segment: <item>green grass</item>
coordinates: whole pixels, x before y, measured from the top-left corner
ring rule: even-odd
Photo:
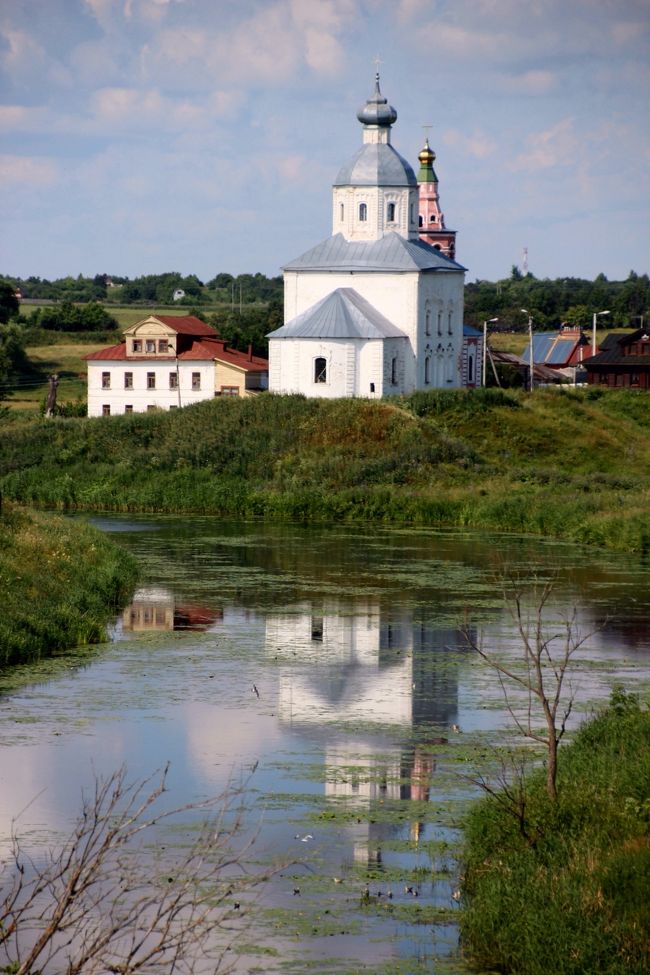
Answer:
[[[485,798],[472,809],[466,826],[465,877],[463,891],[466,903],[461,919],[462,936],[468,956],[479,968],[520,975],[583,975],[640,975],[650,967],[650,796],[650,711],[622,692],[614,692],[611,707],[582,726],[574,741],[560,753],[557,803],[551,803],[545,792],[543,770],[529,778],[527,815],[530,832],[538,838],[533,846],[522,837],[513,818],[492,798]]]
[[[538,534],[641,552],[650,550],[650,398],[633,392],[540,390],[533,395],[489,389],[473,391],[433,391],[387,401],[305,399],[299,396],[266,395],[255,398],[206,401],[179,411],[91,419],[45,419],[6,415],[0,422],[0,488],[7,497],[39,506],[134,511],[217,513],[229,517],[295,521],[375,521],[457,526]]]
[[[136,572],[134,560],[99,532],[87,526],[72,523],[53,515],[30,513],[5,502],[0,513],[0,587],[4,596],[0,618],[0,666],[32,661],[68,648],[101,640],[105,637],[105,625],[127,598],[135,582]]]

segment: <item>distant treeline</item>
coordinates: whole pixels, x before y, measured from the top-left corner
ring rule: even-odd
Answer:
[[[97,301],[121,304],[151,303],[166,306],[173,302],[175,293],[184,292],[184,296],[177,299],[177,304],[188,305],[224,303],[239,308],[240,304],[265,303],[274,300],[282,300],[283,285],[281,276],[269,278],[260,273],[235,275],[220,273],[205,283],[195,275],[184,276],[178,272],[167,272],[160,274],[144,275],[131,280],[120,275],[98,274],[93,277],[70,276],[52,281],[33,276],[24,279],[8,276],[0,276],[20,292],[22,298],[35,300],[80,302]]]
[[[647,274],[638,275],[632,270],[625,281],[609,281],[604,274],[599,274],[594,281],[577,278],[539,279],[528,272],[525,277],[515,265],[509,278],[494,282],[478,280],[465,286],[465,323],[479,327],[484,321],[497,317],[499,321],[490,327],[521,331],[528,325],[528,312],[532,317],[535,330],[553,329],[564,323],[591,328],[593,313],[607,311],[609,315],[598,319],[599,328],[640,326],[650,317],[650,280]]]
[[[224,336],[235,344],[241,344],[239,333],[251,342],[251,329],[236,317],[256,312],[253,344],[259,349],[263,343],[263,335],[282,321],[283,285],[281,276],[269,278],[261,273],[234,275],[221,272],[205,283],[194,275],[184,276],[176,271],[162,274],[141,276],[132,280],[117,275],[99,274],[92,278],[68,277],[50,281],[36,277],[24,279],[10,277],[0,278],[25,299],[74,303],[100,302],[109,304],[178,305],[197,310],[221,305],[215,324],[225,326]],[[524,330],[531,314],[535,330],[553,329],[564,323],[591,328],[593,313],[606,311],[610,314],[599,319],[599,328],[639,326],[650,317],[650,280],[647,274],[630,273],[625,281],[610,281],[601,273],[594,281],[578,278],[539,279],[530,273],[524,275],[514,266],[509,277],[494,282],[479,280],[467,284],[465,290],[465,323],[480,327],[484,321],[497,318],[494,329]],[[41,323],[44,327],[63,327]],[[79,329],[68,324],[66,330]]]

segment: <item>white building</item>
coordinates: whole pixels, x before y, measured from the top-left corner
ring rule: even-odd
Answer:
[[[463,308],[464,268],[420,238],[419,187],[413,168],[391,145],[391,128],[398,115],[381,94],[378,74],[374,92],[356,115],[363,126],[363,145],[340,171],[333,186],[332,236],[284,267],[285,325],[269,334],[269,388],[273,391],[323,397],[359,396],[379,397],[435,387],[452,388],[460,386],[463,348]]]
[[[262,358],[230,349],[214,328],[194,316],[158,316],[152,315],[125,330],[123,342],[85,356],[88,367],[88,416],[95,416],[174,409],[216,396],[250,395],[268,388],[268,361]]]

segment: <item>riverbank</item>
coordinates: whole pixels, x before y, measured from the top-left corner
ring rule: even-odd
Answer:
[[[100,641],[106,638],[106,624],[126,600],[136,581],[136,564],[134,559],[99,532],[88,526],[67,521],[61,517],[26,511],[3,501],[0,517],[0,576],[2,580],[3,604],[0,616],[0,666],[29,662],[77,646]]]
[[[528,394],[502,390],[433,391],[385,401],[305,399],[297,396],[263,395],[255,398],[206,401],[182,410],[91,419],[44,419],[4,416],[5,433],[0,446],[0,488],[6,497],[37,506],[72,509],[219,514],[227,518],[284,521],[376,521],[436,526],[443,525],[537,534],[643,553],[650,547],[650,397],[628,391],[553,389]]]
[[[582,975],[586,972],[598,972],[602,975],[640,975],[650,968],[650,911],[647,895],[650,872],[650,711],[622,692],[614,692],[611,707],[582,726],[572,743],[560,752],[557,803],[550,803],[545,791],[543,771],[532,774],[527,785],[527,839],[523,837],[512,814],[494,798],[486,798],[471,810],[466,831],[466,872],[464,890],[468,905],[460,920],[468,957],[480,968],[521,975]]]

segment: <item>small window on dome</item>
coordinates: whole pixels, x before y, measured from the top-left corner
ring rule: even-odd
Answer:
[[[430,218],[430,222],[433,223],[437,222],[436,221],[436,219],[435,215],[432,215]]]
[[[359,218],[360,222],[367,222],[367,204],[362,202],[359,206]]]
[[[389,202],[387,209],[387,222],[395,222],[395,213],[396,207],[394,202]]]

